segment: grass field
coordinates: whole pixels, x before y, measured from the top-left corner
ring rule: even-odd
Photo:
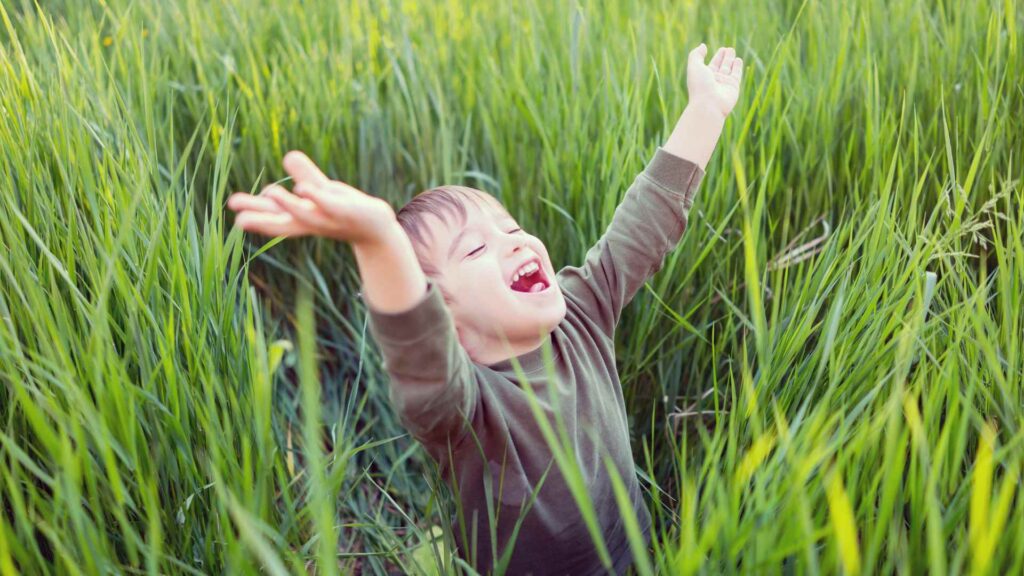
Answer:
[[[493,193],[547,245],[556,267],[578,262],[604,229],[625,189],[671,129],[686,103],[685,56],[695,44],[734,45],[746,64],[743,93],[710,164],[684,240],[626,312],[618,329],[619,359],[638,467],[655,521],[652,545],[636,548],[636,573],[1024,574],[1024,77],[1024,7],[1016,0],[739,1],[398,1],[4,0],[0,10],[0,574],[91,573],[442,573],[457,569],[448,535],[427,543],[451,507],[423,452],[404,432],[388,404],[386,375],[368,332],[350,249],[321,239],[265,243],[233,229],[223,201],[233,190],[255,190],[283,176],[280,159],[288,149],[303,149],[330,174],[400,205],[422,188],[461,182]]]

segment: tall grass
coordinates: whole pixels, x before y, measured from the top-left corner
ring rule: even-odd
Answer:
[[[425,187],[457,181],[489,190],[546,242],[556,265],[577,263],[603,230],[627,186],[685,107],[685,55],[696,43],[733,44],[748,66],[743,95],[710,165],[683,242],[626,312],[618,330],[619,358],[638,462],[656,524],[649,549],[634,539],[638,573],[1024,573],[1024,391],[1024,189],[1021,182],[1024,141],[1024,10],[1013,0],[975,2],[770,0],[556,2],[374,1],[320,3],[186,0],[10,1],[0,5],[0,511],[0,574],[84,572],[209,573],[428,573],[460,569],[448,536],[434,537],[451,504],[421,450],[405,435],[391,409],[349,250],[325,241],[264,242],[233,231],[223,205],[227,191],[252,190],[281,177],[280,158],[290,148],[304,149],[332,175],[400,204]]]

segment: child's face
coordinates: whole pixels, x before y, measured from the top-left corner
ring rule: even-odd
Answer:
[[[555,272],[543,242],[522,230],[499,202],[485,194],[479,202],[466,201],[467,218],[464,226],[456,220],[449,224],[432,217],[425,219],[431,239],[426,250],[430,262],[439,272],[434,280],[442,287],[462,344],[474,361],[489,364],[506,357],[501,334],[518,349],[534,349],[564,318],[566,311],[565,300],[555,279]]]

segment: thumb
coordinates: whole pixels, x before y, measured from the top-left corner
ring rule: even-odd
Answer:
[[[307,182],[316,186],[325,184],[328,180],[326,176],[308,156],[299,151],[291,151],[285,155],[283,162],[284,168],[297,184]]]
[[[689,53],[689,64],[699,64],[703,65],[708,49],[705,43],[701,43]]]

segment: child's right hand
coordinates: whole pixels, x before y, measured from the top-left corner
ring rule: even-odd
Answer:
[[[277,184],[266,186],[258,196],[237,191],[228,198],[227,207],[237,212],[235,223],[244,230],[268,236],[299,236],[316,235],[360,245],[374,244],[397,226],[394,210],[386,201],[369,195],[342,182],[328,179],[318,167],[302,152],[292,151],[285,155],[283,162],[284,168],[294,181],[293,192]]]

